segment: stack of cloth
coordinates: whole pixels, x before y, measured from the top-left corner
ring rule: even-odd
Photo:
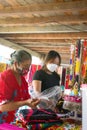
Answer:
[[[16,122],[14,122],[15,124],[16,125],[21,128],[24,128],[24,130],[82,130],[82,128],[81,121],[78,121],[74,119],[71,119],[67,116],[69,115],[67,114],[64,115],[68,115],[63,117],[61,116],[59,115],[61,114],[58,114],[50,109],[25,109],[18,111],[16,114]]]
[[[48,128],[52,126],[57,125],[61,126],[63,122],[60,118],[61,117],[58,117],[56,113],[50,109],[25,109],[18,111],[16,114],[16,122],[14,122],[14,124],[20,127],[25,129],[26,130],[42,130]]]
[[[64,119],[63,122],[64,123],[60,125],[62,126],[57,125],[57,124],[45,129],[46,130],[82,130],[82,126],[81,121],[79,121],[72,119]]]

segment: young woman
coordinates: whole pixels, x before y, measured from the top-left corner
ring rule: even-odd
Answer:
[[[57,85],[58,87],[60,83],[60,77],[56,72],[57,67],[59,66],[61,62],[61,58],[58,52],[57,52],[53,50],[52,50],[50,51],[49,51],[47,55],[43,66],[42,69],[41,69],[37,71],[36,72],[33,77],[32,85],[33,87],[34,92],[40,93],[41,92],[51,87],[53,87]]]

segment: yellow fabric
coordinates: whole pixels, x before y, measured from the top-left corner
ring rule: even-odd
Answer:
[[[0,72],[4,72],[2,71],[6,70],[6,64],[4,63],[0,63]]]
[[[78,58],[76,61],[76,69],[75,70],[76,74],[79,74],[80,70],[80,60]]]

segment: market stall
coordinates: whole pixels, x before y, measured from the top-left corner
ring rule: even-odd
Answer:
[[[87,106],[85,105],[86,103],[87,93],[86,95],[87,85],[87,41],[85,40],[78,40],[76,44],[76,46],[71,45],[70,65],[67,69],[66,67],[64,81],[62,77],[63,82],[62,80],[61,83],[61,88],[64,87],[62,90],[64,91],[63,100],[60,100],[60,92],[58,88],[58,87],[52,90],[48,90],[48,96],[44,91],[43,93],[45,94],[41,95],[38,95],[38,98],[41,98],[47,101],[48,102],[42,102],[42,104],[39,104],[39,108],[37,109],[30,109],[26,107],[17,111],[16,116],[15,114],[16,119],[13,123],[12,121],[12,126],[17,126],[17,128],[27,130],[43,130],[41,129],[50,130],[86,130],[87,126],[86,125],[86,120],[85,115],[87,114],[86,111],[85,112]],[[8,126],[10,130],[10,124],[6,124],[6,125],[2,124],[0,127],[1,127],[6,130],[6,127]],[[53,107],[56,107],[56,111],[54,111]],[[50,101],[51,101],[51,105],[47,103]],[[49,96],[48,98],[49,92],[51,96]],[[34,93],[33,96],[35,96]],[[60,106],[60,111],[59,109]],[[57,101],[58,99],[58,103]],[[83,120],[82,118],[83,116]]]

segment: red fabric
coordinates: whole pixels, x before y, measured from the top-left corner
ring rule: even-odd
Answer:
[[[69,77],[71,76],[67,75],[66,76],[65,87],[65,89],[69,89]]]
[[[27,99],[30,98],[28,91],[28,85],[23,76],[21,76],[22,83],[20,87],[14,75],[11,70],[7,70],[5,71],[4,72],[0,74],[0,105],[4,103],[4,102],[11,101],[19,101],[23,100],[22,101]],[[14,116],[15,111],[11,111],[11,112],[4,113],[4,115],[2,112],[2,119],[6,120],[4,121],[10,123],[12,120],[13,122]],[[1,117],[1,112],[0,115]]]
[[[32,79],[34,74],[36,71],[41,69],[41,65],[36,65],[32,64],[28,73],[25,77],[25,78],[28,83],[32,83]]]

